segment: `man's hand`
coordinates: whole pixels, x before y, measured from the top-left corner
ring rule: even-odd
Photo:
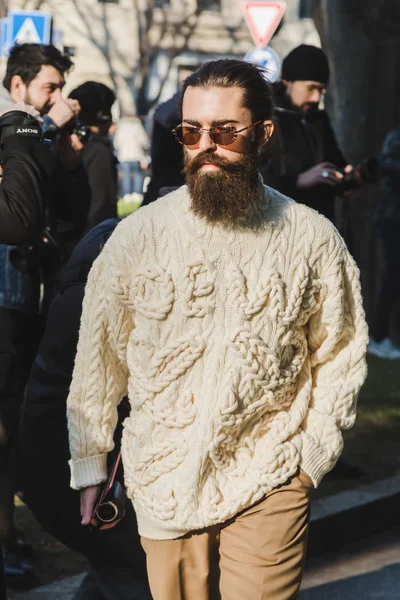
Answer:
[[[101,492],[101,485],[89,486],[91,487],[83,488],[80,492],[80,510],[82,519],[81,524],[85,526],[90,524],[95,527],[98,526],[98,522],[96,518],[92,518],[93,512]],[[113,528],[122,519],[118,519],[118,520],[105,524],[100,527],[100,530],[105,530]]]
[[[48,113],[48,115],[53,121],[57,127],[61,128],[74,118],[77,118],[81,109],[78,101],[73,99],[63,99],[61,95],[61,91],[58,90],[57,98],[55,102]]]
[[[83,149],[83,145],[76,134],[70,135],[67,131],[61,130],[60,135],[58,148],[60,161],[66,172],[72,173],[80,167],[82,163],[81,153]]]
[[[346,200],[353,200],[359,197],[360,193],[360,188],[358,187],[353,187],[344,191],[343,196]],[[348,174],[351,173],[354,169],[354,167],[350,164],[349,164],[345,167],[344,171]]]
[[[300,174],[297,180],[297,187],[302,188],[309,188],[319,184],[325,184],[331,186],[335,186],[341,183],[343,175],[334,164],[327,162],[323,162]]]

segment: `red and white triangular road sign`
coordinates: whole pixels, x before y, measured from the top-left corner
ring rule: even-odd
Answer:
[[[266,46],[272,37],[278,26],[286,10],[287,6],[286,1],[280,0],[273,1],[263,0],[247,0],[242,3],[242,8],[247,24],[256,46],[262,48]]]

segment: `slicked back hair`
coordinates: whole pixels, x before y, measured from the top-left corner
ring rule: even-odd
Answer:
[[[8,59],[6,73],[3,82],[5,88],[10,92],[12,78],[16,75],[20,76],[24,84],[27,86],[33,81],[40,71],[42,66],[52,66],[63,75],[70,70],[73,65],[72,61],[64,55],[53,45],[45,45],[39,44],[27,43],[14,46],[11,51]]]
[[[272,90],[268,82],[266,81],[264,71],[256,65],[245,61],[234,59],[221,59],[210,61],[205,63],[197,70],[186,78],[183,84],[182,102],[186,91],[188,87],[220,87],[224,88],[235,87],[239,88],[243,90],[243,106],[249,109],[252,115],[253,122],[272,119],[273,109],[273,101]]]

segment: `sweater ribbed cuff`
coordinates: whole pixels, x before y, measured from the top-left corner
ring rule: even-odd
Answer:
[[[302,439],[301,461],[300,466],[312,480],[315,487],[317,487],[326,473],[330,471],[335,465],[342,451],[342,446],[336,449],[334,453],[330,453],[329,458],[325,455],[324,449],[319,446],[303,431],[301,435]]]
[[[70,486],[74,489],[78,490],[84,488],[102,483],[106,480],[108,475],[107,470],[107,454],[105,453],[73,461],[74,460],[69,461],[71,472]]]

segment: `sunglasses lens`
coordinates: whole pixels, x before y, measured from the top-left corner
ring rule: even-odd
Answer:
[[[198,146],[203,131],[193,127],[180,126],[174,130],[175,134],[180,142],[186,146]],[[230,128],[222,127],[213,127],[208,131],[213,142],[218,145],[225,146],[232,144],[235,140],[235,130]]]
[[[235,132],[226,128],[215,127],[210,130],[211,137],[215,144],[223,146],[232,144],[235,140]]]
[[[178,136],[180,140],[184,145],[189,146],[194,146],[198,144],[200,139],[200,133],[197,129],[188,127],[182,127],[177,129]]]

